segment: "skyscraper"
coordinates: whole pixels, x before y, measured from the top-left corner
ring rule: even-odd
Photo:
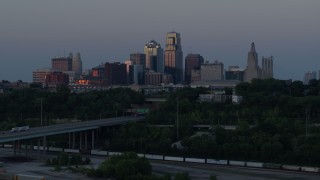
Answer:
[[[262,65],[261,74],[262,78],[273,78],[273,56],[269,56],[271,57],[262,57]]]
[[[255,49],[255,44],[252,42],[250,51],[248,53],[247,65],[244,76],[244,80],[245,82],[249,82],[253,79],[256,78],[260,78],[260,73],[261,71],[258,65],[258,55]]]
[[[191,71],[194,70],[200,70],[201,64],[205,63],[204,62],[204,58],[199,54],[188,54],[185,59],[185,81],[188,83],[192,82],[191,81]]]
[[[146,62],[145,66],[147,70],[154,70],[152,71],[163,73],[164,71],[164,65],[163,54],[163,50],[160,45],[160,44],[153,40],[149,41],[144,47],[144,53],[146,56]]]
[[[81,79],[80,78],[81,73],[82,75],[82,64],[81,57],[79,52],[77,52],[77,53],[74,57],[73,55],[72,62],[72,71],[76,72],[75,73],[75,80]]]
[[[181,46],[181,41],[180,34],[176,32],[168,32],[166,36],[165,59],[164,68],[164,72],[172,75],[174,83],[182,83],[183,81],[183,54]]]
[[[53,58],[52,61],[52,69],[58,71],[72,71],[72,54],[71,54],[67,57]]]
[[[130,62],[131,60],[133,65],[139,64],[137,65],[142,65],[145,69],[146,65],[146,55],[142,53],[133,53],[131,54],[130,55]]]
[[[107,62],[106,64],[105,62],[105,76],[107,81],[107,85],[126,85],[127,83],[127,78],[126,65],[118,62],[111,63]]]

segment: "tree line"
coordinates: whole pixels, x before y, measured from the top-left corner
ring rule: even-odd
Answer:
[[[43,124],[50,124],[54,123],[53,120],[60,119],[70,119],[87,120],[121,116],[126,109],[130,109],[131,104],[139,104],[143,103],[144,98],[142,94],[134,91],[128,88],[118,88],[101,91],[97,91],[79,94],[71,93],[67,87],[61,87],[55,92],[41,91],[43,90],[29,88],[17,90],[13,90],[12,92],[4,94],[0,94],[0,125],[1,130],[7,130],[13,127],[25,125],[36,126],[40,126],[41,114],[41,108],[42,110],[42,114]]]

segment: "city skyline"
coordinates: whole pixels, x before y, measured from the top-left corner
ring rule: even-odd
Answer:
[[[44,67],[50,67],[50,59],[55,56],[66,56],[70,52],[81,52],[84,69],[89,69],[103,62],[112,61],[124,62],[134,52],[143,52],[144,45],[151,40],[157,41],[164,48],[166,32],[175,31],[181,33],[183,58],[190,53],[200,54],[207,61],[213,62],[217,60],[224,63],[225,70],[229,66],[239,66],[245,69],[247,60],[248,44],[255,42],[259,56],[259,62],[262,57],[274,56],[274,78],[303,80],[304,73],[310,71],[316,71],[320,70],[319,47],[320,38],[318,34],[320,24],[318,18],[320,14],[320,2],[312,0],[303,1],[293,0],[284,0],[280,1],[272,0],[266,2],[262,1],[244,0],[240,2],[224,1],[206,1],[194,2],[189,0],[183,1],[179,0],[171,1],[152,2],[145,0],[138,0],[134,2],[118,1],[105,2],[101,1],[46,1],[32,0],[25,2],[13,1],[0,1],[0,79],[12,81],[20,80],[32,82],[32,70]]]

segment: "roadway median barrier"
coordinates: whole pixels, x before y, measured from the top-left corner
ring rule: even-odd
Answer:
[[[163,156],[161,155],[155,155],[145,154],[145,158],[152,160],[163,160]]]
[[[263,163],[259,162],[246,162],[246,166],[249,167],[262,168],[263,167]]]
[[[80,152],[79,149],[64,149],[64,152],[69,153],[79,153]]]
[[[198,163],[205,163],[205,159],[191,158],[185,158],[185,162]]]
[[[164,160],[168,161],[172,161],[183,162],[184,160],[184,158],[182,157],[176,157],[170,156],[166,156],[165,155]]]
[[[91,151],[92,156],[93,155],[97,155],[108,156],[108,152],[106,151],[92,150]]]
[[[229,165],[236,166],[245,166],[246,164],[247,163],[243,161],[239,161],[229,160]]]
[[[228,165],[228,160],[221,160],[211,159],[207,159],[207,164],[211,164],[222,165]]]
[[[282,165],[282,169],[288,170],[299,171],[300,170],[300,166],[286,165]]]
[[[263,167],[265,168],[274,169],[281,169],[281,164],[271,163],[263,163]]]
[[[302,166],[301,169],[301,171],[308,172],[313,172],[318,173],[319,171],[320,173],[319,168],[316,167],[312,167]]]

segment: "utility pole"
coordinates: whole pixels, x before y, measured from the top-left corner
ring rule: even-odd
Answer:
[[[42,100],[42,96],[41,99],[41,127],[43,123],[42,118],[43,114],[42,116],[43,111]]]
[[[305,124],[306,128],[305,132],[306,134],[305,135],[306,141],[308,138],[308,121],[310,117],[310,114],[309,109],[307,109],[305,110],[306,116],[306,126]]]
[[[178,110],[179,106],[179,100],[177,96],[177,139],[179,139],[179,108]]]

